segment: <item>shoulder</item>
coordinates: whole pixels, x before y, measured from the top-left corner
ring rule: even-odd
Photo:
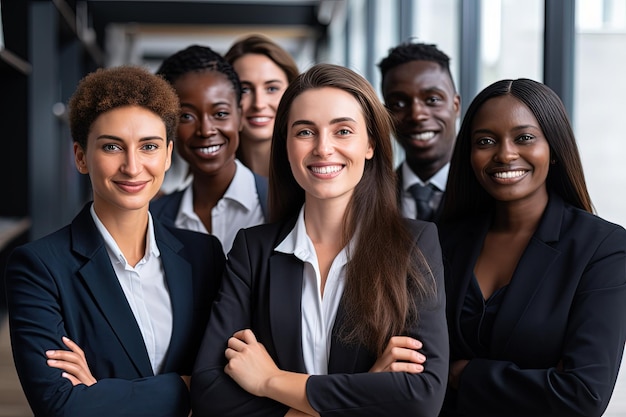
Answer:
[[[170,194],[164,195],[154,200],[150,204],[150,212],[156,217],[161,217],[168,214],[171,210],[176,216],[176,212],[181,202],[183,196],[184,190],[180,190]]]

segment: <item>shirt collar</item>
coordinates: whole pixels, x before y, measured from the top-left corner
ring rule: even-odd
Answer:
[[[108,252],[118,260],[121,264],[127,264],[127,262],[117,243],[97,215],[92,204],[90,208],[90,212],[93,220],[105,243]],[[151,214],[148,211],[148,223],[146,241],[146,251],[144,257],[147,261],[151,256],[158,257],[161,255],[157,245],[154,230],[154,226]]]
[[[302,261],[318,264],[317,263],[316,253],[312,242],[307,234],[304,219],[305,206],[303,204],[294,227],[288,235],[275,247],[275,251],[287,254],[292,254]],[[338,260],[344,265],[348,262],[348,248],[352,248],[353,240],[350,240],[347,246],[343,248],[337,256]],[[311,262],[313,257],[316,262]]]
[[[450,165],[451,164],[447,163],[436,173],[426,182],[422,181],[411,169],[405,159],[401,166],[403,182],[402,186],[403,190],[407,191],[412,185],[416,184],[425,185],[429,183],[435,186],[440,191],[444,192],[447,180]]]

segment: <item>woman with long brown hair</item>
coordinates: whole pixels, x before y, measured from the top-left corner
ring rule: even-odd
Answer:
[[[347,68],[320,63],[298,77],[288,88],[280,104],[275,127],[270,178],[270,210],[274,223],[240,231],[229,257],[225,280],[208,326],[192,379],[192,399],[195,416],[222,415],[270,416],[335,415],[387,416],[392,415],[436,416],[440,410],[446,378],[448,350],[440,253],[436,227],[431,223],[401,218],[397,205],[392,157],[390,117],[367,81]]]

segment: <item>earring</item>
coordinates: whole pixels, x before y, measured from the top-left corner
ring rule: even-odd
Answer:
[[[551,165],[556,165],[556,159],[553,159],[550,161]]]

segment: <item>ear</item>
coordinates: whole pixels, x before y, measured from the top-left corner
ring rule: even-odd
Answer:
[[[461,104],[461,98],[459,94],[455,94],[455,96],[453,100],[453,104],[457,119],[459,116],[460,118]]]
[[[373,158],[374,154],[375,145],[373,141],[369,140],[368,141],[368,145],[365,157],[368,161],[369,160],[372,158]]]
[[[75,163],[77,170],[82,174],[88,174],[89,170],[86,161],[86,154],[83,148],[78,142],[74,142],[73,147]]]
[[[173,145],[173,141],[169,141],[168,145],[167,146],[167,154],[165,162],[165,171],[168,171],[171,166],[172,160]]]

